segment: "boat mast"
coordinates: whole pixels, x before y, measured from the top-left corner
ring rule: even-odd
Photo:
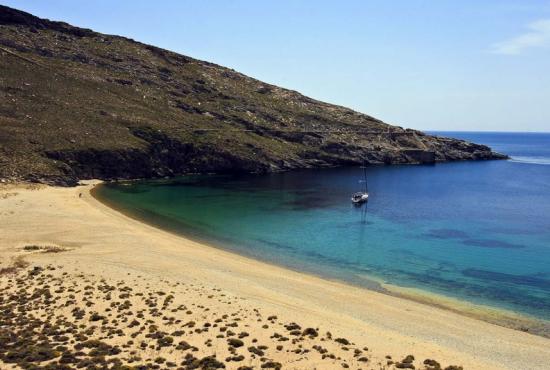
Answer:
[[[365,159],[363,167],[364,171],[364,176],[365,188],[365,192],[368,193],[367,175],[366,165],[367,165],[366,160]]]

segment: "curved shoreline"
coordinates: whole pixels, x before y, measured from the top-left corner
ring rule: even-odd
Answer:
[[[385,282],[381,278],[371,275],[363,274],[360,279],[366,283],[355,282],[336,277],[335,274],[323,274],[312,269],[301,271],[298,267],[277,263],[268,259],[260,259],[228,248],[224,248],[222,243],[218,243],[214,240],[188,235],[174,227],[165,226],[160,222],[154,222],[131,211],[111,202],[107,199],[101,197],[98,193],[99,187],[106,186],[103,182],[90,190],[90,195],[100,203],[131,219],[171,234],[210,248],[213,248],[245,258],[290,270],[299,273],[316,277],[321,279],[392,296],[443,309],[462,315],[512,329],[527,332],[550,339],[550,322],[531,316],[502,308],[483,305],[440,294],[417,288],[408,288]]]
[[[446,364],[463,365],[465,369],[544,369],[550,361],[550,343],[548,339],[495,325],[424,304],[316,277],[258,261],[180,237],[128,217],[96,200],[89,194],[94,182],[78,188],[61,188],[43,187],[38,190],[29,190],[22,186],[11,190],[15,195],[3,200],[0,215],[0,257],[10,258],[20,253],[22,246],[32,243],[65,246],[71,251],[55,254],[33,254],[26,257],[35,262],[55,263],[58,267],[120,280],[129,274],[138,274],[151,281],[163,280],[189,283],[218,289],[226,294],[236,295],[242,304],[285,319],[329,330],[334,334],[369,346],[373,361],[383,361],[387,353],[401,359],[412,352],[418,359],[433,358]]]

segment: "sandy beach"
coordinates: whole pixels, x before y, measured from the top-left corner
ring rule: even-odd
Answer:
[[[480,369],[547,369],[550,362],[550,339],[496,325],[440,308],[304,274],[253,260],[171,234],[130,218],[100,203],[90,193],[96,181],[74,188],[61,188],[33,185],[1,185],[0,190],[0,271],[1,305],[5,316],[14,299],[24,291],[29,292],[27,301],[19,303],[18,315],[30,315],[49,322],[60,316],[74,329],[67,338],[55,338],[55,344],[64,347],[55,350],[70,360],[65,366],[72,366],[99,347],[104,349],[103,362],[117,357],[123,365],[151,364],[161,368],[215,368],[217,360],[229,369],[270,368],[307,369],[364,369],[421,368]],[[6,357],[8,352],[0,352],[0,368],[17,367],[16,356]],[[53,298],[35,297],[30,293],[46,285]],[[2,317],[1,331],[18,320]],[[76,355],[67,349],[76,345],[81,353]],[[77,330],[90,331],[79,340]],[[41,364],[60,360],[52,355]],[[53,308],[59,306],[53,313],[48,310],[48,299]],[[437,367],[434,362],[424,363],[426,359],[436,360],[441,366]],[[102,345],[91,343],[92,339],[102,341]]]

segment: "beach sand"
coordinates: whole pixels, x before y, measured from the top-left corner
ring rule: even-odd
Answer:
[[[9,368],[39,355],[29,349],[45,321],[52,324],[40,340],[45,346],[42,364],[64,362],[70,367],[92,363],[153,364],[161,368],[212,368],[222,363],[229,369],[270,368],[307,369],[390,369],[409,355],[414,355],[415,368],[438,368],[424,365],[424,359],[436,359],[444,368],[450,365],[462,366],[466,369],[548,369],[550,362],[550,339],[496,325],[436,307],[328,280],[260,262],[176,236],[130,218],[104,205],[90,195],[94,182],[75,188],[60,188],[34,185],[1,185],[0,190],[0,290],[0,368]],[[22,342],[7,350],[10,329]]]

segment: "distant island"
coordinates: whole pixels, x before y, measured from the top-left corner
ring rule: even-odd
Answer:
[[[124,179],[169,177],[188,173],[269,172],[303,168],[326,167],[358,164],[364,161],[370,164],[415,164],[442,161],[501,159],[507,157],[492,151],[489,147],[459,140],[428,135],[421,132],[390,125],[372,117],[347,108],[318,101],[289,90],[259,81],[230,69],[118,36],[106,35],[60,22],[49,21],[15,9],[0,6],[0,90],[0,177],[7,181],[25,180],[60,185],[74,185],[81,179]]]

